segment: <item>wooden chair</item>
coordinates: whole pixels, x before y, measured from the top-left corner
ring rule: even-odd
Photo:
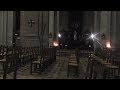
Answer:
[[[14,62],[13,66],[13,70],[14,74],[13,75],[13,79],[16,79],[17,77],[17,71],[21,66],[20,67],[21,61],[21,56],[20,51],[21,51],[20,47],[13,47],[13,62]]]
[[[11,47],[6,47],[6,54],[4,60],[4,65],[3,72],[4,70],[3,75],[3,79],[6,79],[7,78],[7,74],[13,71],[14,71],[15,66],[14,68],[15,64],[14,53],[14,49]]]
[[[118,72],[119,67],[113,64],[113,60],[111,52],[112,54],[112,52],[108,50],[104,51],[103,52],[103,59],[98,59],[100,58],[96,57],[95,58],[100,67],[101,69],[102,67],[102,71],[103,79],[107,79],[109,77],[114,77],[116,73],[117,72]],[[98,66],[98,68],[99,68],[99,67]]]
[[[68,66],[67,77],[69,77],[69,74],[72,69],[76,72],[73,72],[76,74],[74,75],[78,77],[79,73],[78,72],[78,68],[79,68],[77,59],[75,55],[73,54],[71,54],[71,55],[68,62]]]
[[[39,73],[40,75],[42,71],[43,61],[43,57],[42,59],[40,55],[37,59],[37,60],[32,61],[31,64],[30,74],[35,73]],[[34,71],[33,69],[34,66]]]
[[[23,47],[21,53],[21,58],[22,66],[26,65],[29,61],[30,57],[29,59],[29,55],[28,48],[27,47]]]
[[[7,48],[6,46],[1,46],[1,50],[0,59],[0,63],[3,64],[3,71],[4,69],[4,68],[6,60]]]
[[[90,71],[92,70],[89,70],[93,68],[92,65],[93,67],[92,63],[93,65],[92,59],[93,61],[93,54],[89,54],[88,59],[87,67],[86,68],[86,72],[85,79],[88,79],[89,76],[91,72]],[[91,75],[90,77],[92,77]]]

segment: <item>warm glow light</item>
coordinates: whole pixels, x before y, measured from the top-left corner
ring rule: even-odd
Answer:
[[[58,42],[54,42],[53,44],[56,48],[58,46]]]
[[[107,48],[111,48],[110,42],[109,44],[107,41],[106,46]]]

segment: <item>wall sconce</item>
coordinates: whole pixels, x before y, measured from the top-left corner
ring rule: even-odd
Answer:
[[[52,32],[49,33],[49,38],[52,38]]]
[[[101,37],[102,40],[105,40],[105,34],[102,34]]]

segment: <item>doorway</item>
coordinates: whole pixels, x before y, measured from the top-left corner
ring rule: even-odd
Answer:
[[[13,46],[19,46],[20,44],[20,11],[15,11],[14,14],[14,23],[13,36]]]

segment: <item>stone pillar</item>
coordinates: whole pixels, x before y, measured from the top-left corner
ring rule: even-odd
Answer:
[[[111,30],[111,11],[108,11],[107,24],[107,29],[106,36],[107,34],[106,39],[106,43],[109,42],[111,44],[110,40],[111,36],[110,34]]]
[[[49,11],[42,11],[43,13],[43,19],[40,20],[43,20],[43,27],[42,25],[44,34],[43,37],[43,46],[47,48],[49,47],[49,35],[48,37],[49,33],[49,26],[48,28],[49,24]]]
[[[53,41],[54,28],[54,11],[49,11],[49,47],[53,46],[53,43],[54,39]]]
[[[116,12],[118,11],[112,11],[111,14],[111,27],[110,31],[111,29],[110,36],[111,36],[110,39],[111,44],[112,48],[116,48],[116,44],[117,40],[115,39],[117,39],[116,32],[117,34],[116,29],[116,18],[117,20],[116,16]]]
[[[95,11],[94,14],[94,32],[96,32],[97,28],[97,11]],[[94,44],[94,50],[95,52],[97,45],[96,47],[96,43],[92,43]]]
[[[3,33],[4,31],[3,28],[4,30],[3,24],[4,26],[3,22],[4,24],[4,16],[3,11],[0,11],[0,45],[3,45],[4,43],[4,38],[3,35],[4,37]]]
[[[110,42],[110,27],[111,19],[110,21],[111,17],[111,12],[109,11],[101,11],[101,17],[100,30],[100,34],[101,36],[104,35],[105,35],[105,39],[101,39],[101,37],[100,37],[101,41],[100,42],[104,48],[105,46],[106,48],[106,43],[109,42]]]
[[[3,11],[3,45],[7,45],[7,23],[6,25],[7,21],[7,11]]]
[[[56,33],[57,31],[56,35],[57,33],[56,37],[57,35],[56,41],[59,42],[58,35],[60,26],[59,28],[59,17],[60,19],[59,14],[61,12],[57,11],[57,29]]]
[[[13,41],[13,32],[14,22],[13,24],[14,20],[13,18],[14,16],[14,12],[12,11],[8,11],[8,15],[7,28],[7,44],[8,46],[12,46],[13,44],[12,45]]]
[[[94,33],[98,33],[96,37],[99,39],[97,40],[95,40],[94,43],[94,50],[96,50],[96,48],[102,48],[100,44],[100,34],[99,36],[100,30],[100,24],[101,20],[100,22],[101,16],[101,12],[99,11],[95,11],[94,14]]]
[[[0,11],[0,45],[5,45],[12,46],[13,36],[13,18],[14,14],[13,16],[13,11]]]
[[[120,48],[120,11],[116,11],[116,34],[115,35],[117,39],[116,40],[116,46],[115,44],[116,48]]]

